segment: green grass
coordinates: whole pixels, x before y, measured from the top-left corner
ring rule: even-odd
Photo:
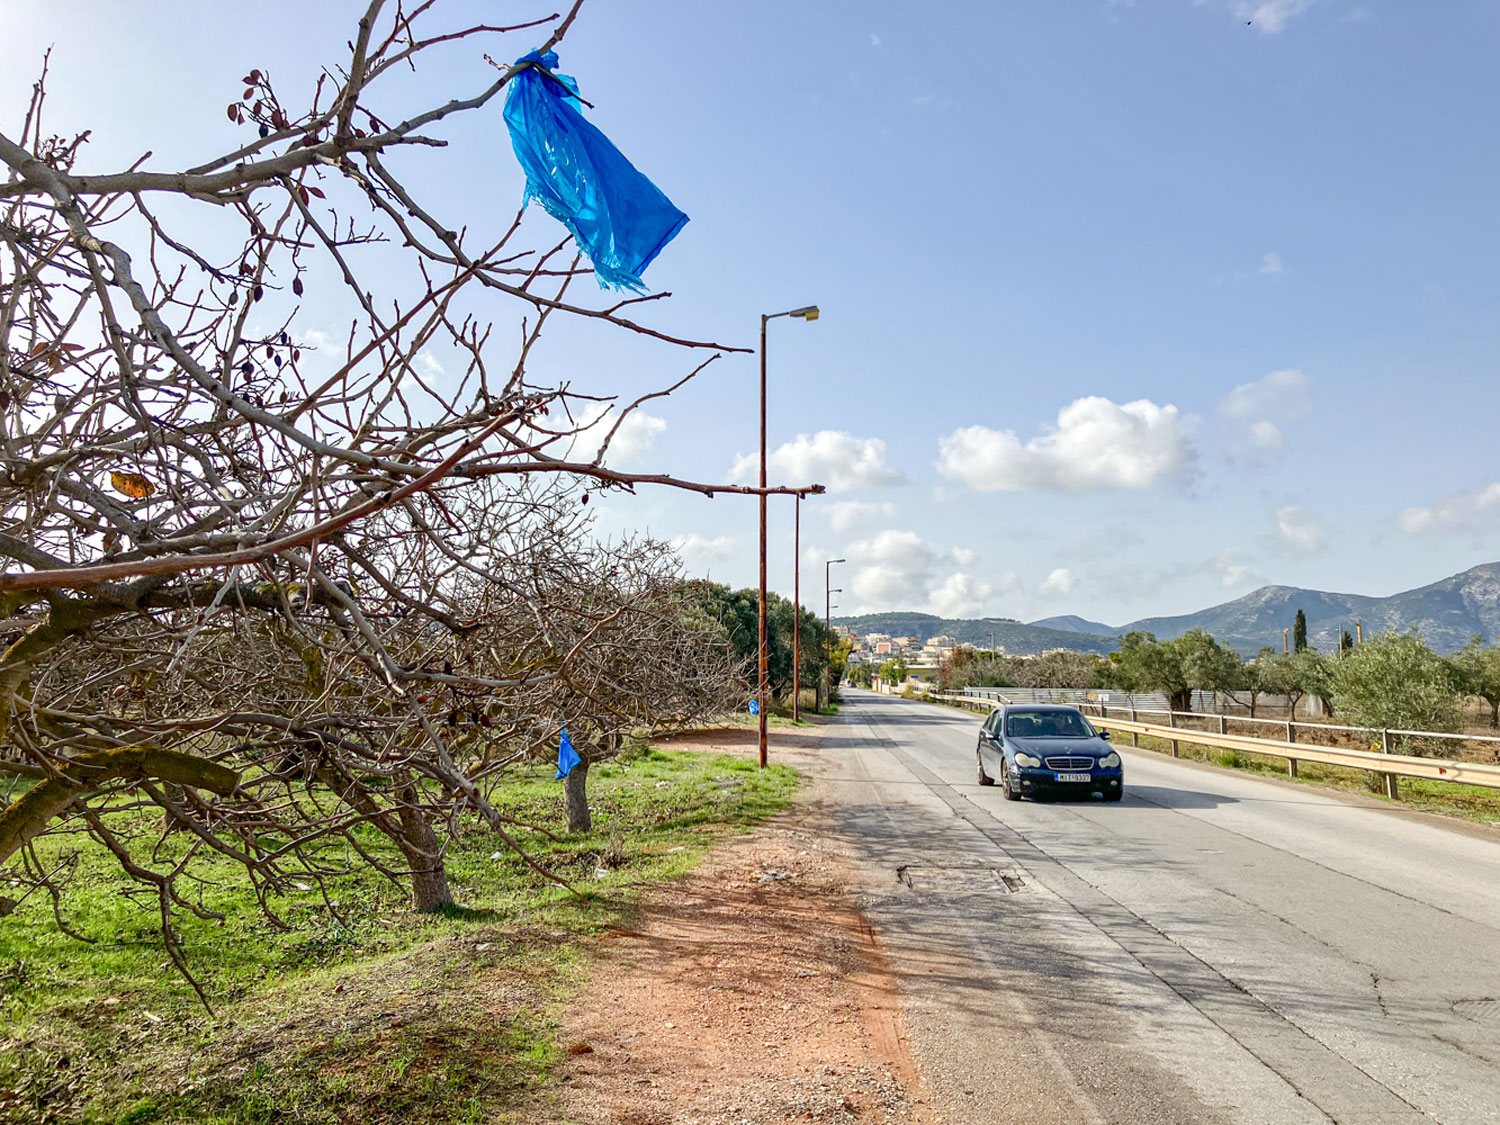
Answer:
[[[280,932],[257,908],[238,870],[227,862],[202,864],[192,894],[225,916],[223,923],[179,916],[180,940],[216,1011],[210,1015],[167,961],[153,901],[138,900],[101,850],[82,838],[38,841],[44,862],[79,857],[62,902],[64,918],[94,943],[84,944],[58,932],[49,903],[36,894],[0,924],[0,1122],[197,1123],[449,1122],[547,1119],[550,1071],[559,1053],[552,1037],[558,1007],[586,975],[590,935],[628,923],[642,885],[690,870],[713,843],[788,806],[797,776],[783,766],[761,771],[744,759],[654,748],[590,771],[594,831],[558,842],[518,829],[532,858],[585,893],[582,901],[538,875],[475,820],[467,820],[446,864],[461,909],[426,915],[413,913],[405,891],[364,868],[330,883],[331,909],[316,891],[292,888],[272,904],[292,929]],[[560,793],[549,766],[510,780],[493,797],[500,812],[562,834]],[[384,838],[370,833],[361,841],[390,860]]]

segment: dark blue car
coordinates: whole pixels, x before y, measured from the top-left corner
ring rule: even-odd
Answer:
[[[992,712],[980,730],[978,745],[978,780],[981,785],[1000,783],[1008,800],[1049,795],[1081,797],[1116,802],[1123,796],[1123,770],[1120,756],[1108,745],[1109,733],[1095,729],[1078,709],[1066,705],[1005,705]]]

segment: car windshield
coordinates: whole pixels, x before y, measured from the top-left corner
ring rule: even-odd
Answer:
[[[1019,738],[1094,738],[1095,732],[1080,713],[1072,711],[1036,711],[1032,712],[1012,712],[1006,718],[1006,735]]]

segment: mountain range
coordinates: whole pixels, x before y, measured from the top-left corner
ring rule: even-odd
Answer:
[[[936,635],[954,636],[959,643],[988,648],[992,641],[1013,653],[1035,653],[1057,647],[1104,654],[1117,646],[1117,636],[1132,630],[1148,631],[1165,641],[1199,627],[1248,657],[1266,646],[1282,648],[1282,630],[1291,628],[1298,608],[1307,615],[1309,644],[1324,651],[1334,648],[1341,630],[1356,631],[1356,622],[1362,622],[1365,634],[1416,629],[1436,652],[1452,653],[1477,633],[1493,644],[1500,639],[1500,562],[1484,564],[1425,586],[1384,597],[1347,594],[1276,585],[1264,586],[1242,597],[1190,614],[1145,618],[1116,627],[1072,615],[1055,616],[1024,624],[1009,618],[945,619],[918,613],[890,613],[835,619],[861,633],[875,631],[925,640]]]

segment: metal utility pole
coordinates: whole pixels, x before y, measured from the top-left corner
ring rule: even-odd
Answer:
[[[795,496],[794,511],[794,600],[793,613],[794,635],[794,723],[800,721],[800,614],[801,610],[800,597],[800,503],[802,495],[799,491]]]
[[[783,316],[797,317],[809,322],[819,319],[818,306],[806,306],[782,313],[761,315],[760,352],[760,421],[759,496],[759,607],[758,758],[759,766],[764,769],[768,761],[768,743],[769,663],[767,617],[767,447],[767,402],[766,345],[768,320]]]
[[[831,565],[845,563],[846,559],[825,560],[825,675],[828,683],[827,694],[831,695],[832,682],[831,675],[832,644],[831,637],[831,592],[843,592],[841,588],[836,590],[830,587],[831,577]]]

